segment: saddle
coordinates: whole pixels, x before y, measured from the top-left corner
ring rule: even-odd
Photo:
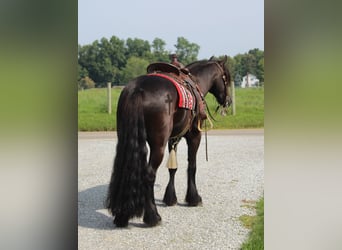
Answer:
[[[172,64],[168,63],[160,62],[156,62],[158,63],[151,63],[147,68],[147,73],[161,72],[168,73],[173,73],[177,75],[178,76],[180,76],[182,73],[186,75],[188,75],[191,73],[185,68],[179,68]]]
[[[179,68],[171,64],[167,63],[158,62],[156,63],[151,63],[147,68],[147,73],[151,74],[152,73],[162,72],[167,73],[175,73],[178,77],[181,73]]]
[[[191,92],[195,99],[196,106],[195,111],[197,115],[199,115],[200,119],[203,120],[207,118],[205,111],[205,106],[204,97],[198,86],[197,81],[194,76],[191,75],[187,68],[180,68],[168,63],[158,62],[150,64],[147,68],[147,73],[150,74],[158,73],[160,74],[164,74],[176,81],[179,84],[183,86]]]

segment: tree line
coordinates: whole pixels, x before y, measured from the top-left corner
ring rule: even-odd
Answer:
[[[110,39],[103,38],[99,41],[97,40],[90,44],[82,46],[78,44],[78,85],[79,89],[83,88],[102,87],[106,86],[107,82],[111,82],[115,85],[123,85],[135,77],[146,73],[146,69],[149,64],[153,62],[170,62],[170,57],[171,51],[165,50],[166,42],[160,38],[156,38],[150,43],[149,41],[137,38],[120,39],[113,35]],[[264,52],[258,49],[252,49],[246,53],[237,55],[233,57],[228,56],[228,67],[237,86],[243,77],[248,72],[257,76],[260,82],[264,82]],[[179,61],[186,65],[197,60],[200,46],[187,40],[185,37],[178,37],[175,46],[175,52],[178,56]],[[225,56],[221,55],[219,58]]]

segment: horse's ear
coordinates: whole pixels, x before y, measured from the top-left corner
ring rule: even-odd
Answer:
[[[224,65],[227,61],[227,56],[226,54],[222,60],[221,59],[221,64]]]
[[[214,58],[214,56],[211,56],[209,60],[210,61],[212,61]]]

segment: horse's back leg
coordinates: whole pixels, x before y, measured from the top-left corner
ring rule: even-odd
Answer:
[[[175,183],[174,185],[175,176],[177,169],[178,168],[169,168],[169,181],[163,198],[163,202],[168,206],[172,206],[176,204],[177,204],[177,198],[175,190]],[[171,152],[172,148],[172,146],[176,153],[177,151],[177,149],[178,141],[176,141],[170,140],[168,145],[169,149],[169,153]]]
[[[196,158],[201,139],[201,134],[200,132],[196,130],[192,130],[186,135],[186,139],[188,147],[188,184],[186,196],[185,200],[188,204],[190,206],[195,206],[199,205],[202,201],[202,199],[197,190],[195,178],[196,172]]]
[[[165,146],[167,145],[163,145],[157,146],[153,145],[151,146],[150,147],[150,157],[147,174],[146,179],[146,193],[145,200],[144,215],[143,220],[146,224],[150,226],[154,226],[158,224],[161,220],[161,218],[159,214],[158,213],[155,202],[154,193],[154,185],[156,177],[156,173],[158,168],[162,161],[164,154]]]

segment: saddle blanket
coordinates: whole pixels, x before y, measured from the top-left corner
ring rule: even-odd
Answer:
[[[195,106],[195,100],[193,96],[189,90],[182,85],[177,82],[176,80],[169,76],[164,74],[156,73],[148,74],[148,75],[153,76],[158,76],[166,79],[173,83],[177,90],[179,98],[178,107],[187,109],[192,110],[194,110]]]

